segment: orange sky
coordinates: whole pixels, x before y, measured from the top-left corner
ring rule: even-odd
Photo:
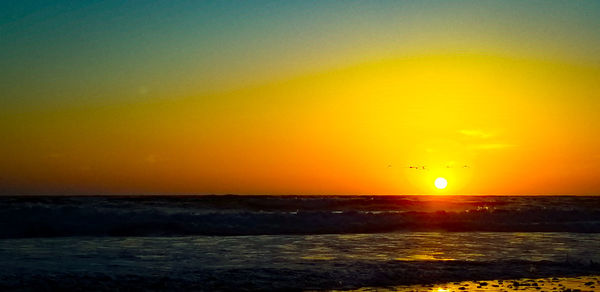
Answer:
[[[503,7],[479,7],[474,1],[462,8],[503,16],[476,29],[451,17],[438,7],[411,7],[424,13],[424,18],[407,18],[397,32],[384,25],[393,19],[394,13],[368,10],[372,17],[353,11],[337,11],[359,19],[341,27],[349,19],[326,19],[337,14],[322,6],[322,14],[310,14],[325,31],[313,36],[312,25],[294,17],[298,32],[294,37],[281,32],[261,45],[249,37],[271,29],[252,15],[246,15],[250,31],[235,27],[219,32],[217,24],[205,37],[189,29],[178,31],[182,39],[165,40],[178,34],[155,35],[165,42],[142,43],[129,62],[121,52],[127,40],[112,40],[106,48],[91,42],[77,45],[84,57],[48,53],[53,47],[32,53],[45,42],[24,43],[30,49],[7,52],[21,58],[5,71],[0,126],[2,140],[0,162],[0,193],[5,194],[205,194],[214,193],[259,194],[595,194],[600,193],[600,67],[591,45],[598,40],[597,27],[572,35],[578,21],[597,21],[580,15],[584,8],[556,7],[554,18],[538,15],[533,6],[525,15],[512,15]],[[535,22],[526,21],[527,13],[540,19],[556,33],[545,35]],[[440,192],[432,184],[437,176],[448,179],[448,187]],[[501,20],[519,18],[518,27],[499,33],[510,27]],[[89,26],[82,29],[92,37],[103,35]],[[61,49],[75,48],[73,43],[58,39]],[[286,23],[268,13],[267,23]],[[247,51],[237,51],[236,41],[249,46]],[[470,23],[469,13],[463,13],[462,19]],[[406,44],[396,39],[409,35]],[[271,50],[272,59],[261,56]],[[65,58],[61,64],[50,57]],[[215,51],[201,51],[215,45]],[[426,166],[418,171],[410,166]]]

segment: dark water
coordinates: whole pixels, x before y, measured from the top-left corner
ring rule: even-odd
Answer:
[[[198,197],[122,197],[118,198],[98,197],[22,197],[0,198],[0,238],[71,236],[150,236],[304,234],[375,233],[401,231],[489,231],[512,232],[600,232],[600,197],[475,197],[469,196],[441,197],[404,196],[318,197],[287,197],[202,196]]]
[[[599,274],[600,250],[600,197],[418,197],[414,196],[378,197],[272,197],[204,196],[200,197],[8,197],[0,199],[0,289],[73,289],[96,290],[130,289],[179,290],[284,290],[347,289],[448,281]]]

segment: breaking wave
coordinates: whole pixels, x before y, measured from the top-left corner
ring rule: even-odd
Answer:
[[[594,197],[460,197],[446,198],[399,196],[324,197],[296,197],[274,196],[261,197],[225,196],[198,196],[194,197],[14,197],[0,198],[0,238],[80,236],[163,236],[208,235],[313,234],[372,233],[402,231],[473,231],[522,232],[600,232],[600,198]]]

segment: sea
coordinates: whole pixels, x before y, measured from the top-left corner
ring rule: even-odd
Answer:
[[[8,196],[0,197],[0,291],[98,290],[123,291],[151,290],[156,291],[294,291],[347,290],[375,287],[480,280],[600,275],[600,196],[260,196],[211,195],[207,196]]]

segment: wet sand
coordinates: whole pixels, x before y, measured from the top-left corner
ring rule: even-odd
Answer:
[[[502,280],[476,281],[467,281],[438,284],[408,285],[383,288],[363,288],[350,291],[425,291],[429,292],[472,291],[569,291],[573,292],[577,291],[581,292],[586,291],[600,291],[600,275],[593,276],[567,277],[538,278],[534,279],[522,278],[524,279]]]

